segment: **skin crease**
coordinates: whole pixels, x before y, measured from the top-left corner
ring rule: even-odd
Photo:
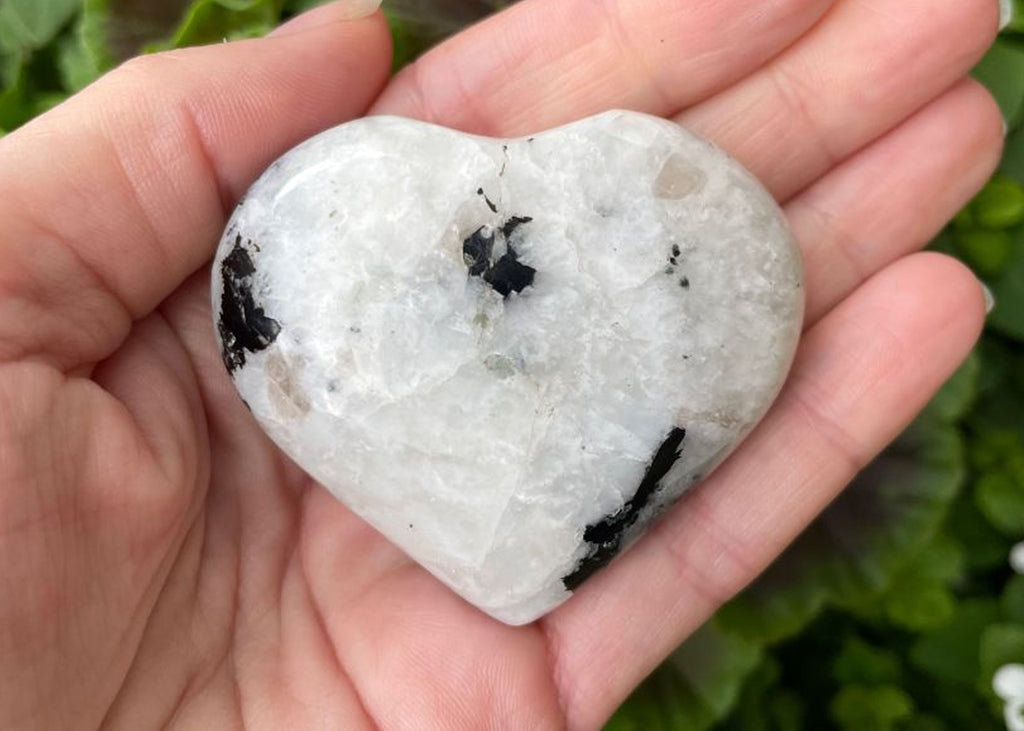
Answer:
[[[877,452],[904,427],[969,351],[983,325],[983,297],[976,279],[956,261],[916,252],[984,182],[999,159],[1002,123],[992,98],[964,76],[994,38],[1000,16],[998,0],[706,0],[528,0],[460,34],[388,82],[389,38],[381,15],[351,20],[351,6],[322,7],[270,38],[181,51],[130,62],[67,103],[0,141],[0,610],[0,729],[596,729],[661,659],[772,560]],[[520,629],[500,625],[459,600],[303,475],[268,443],[234,393],[214,343],[206,267],[231,207],[264,167],[299,140],[369,110],[418,117],[479,133],[515,136],[613,107],[626,107],[677,118],[716,141],[759,175],[784,204],[807,259],[809,311],[793,376],[765,421],[730,459],[631,550],[545,619]]]

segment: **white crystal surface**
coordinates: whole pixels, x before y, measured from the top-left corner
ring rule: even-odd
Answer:
[[[318,481],[459,594],[498,619],[515,624],[531,621],[565,600],[580,581],[640,534],[656,515],[720,462],[762,416],[783,382],[800,332],[803,305],[801,260],[776,204],[751,176],[716,148],[664,120],[616,110],[522,140],[492,140],[399,118],[371,117],[328,130],[285,155],[255,184],[229,224],[214,264],[213,297],[225,358],[240,393],[273,440]],[[478,244],[493,240],[489,257]]]

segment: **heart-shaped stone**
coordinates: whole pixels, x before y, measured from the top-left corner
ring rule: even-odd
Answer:
[[[406,119],[375,117],[350,122],[309,140],[273,164],[236,210],[214,261],[213,300],[224,361],[248,407],[275,442],[314,478],[465,599],[502,621],[528,623],[557,605],[725,457],[762,416],[783,382],[800,332],[803,304],[801,259],[777,206],[755,179],[720,151],[668,121],[616,110],[519,141],[486,139]]]

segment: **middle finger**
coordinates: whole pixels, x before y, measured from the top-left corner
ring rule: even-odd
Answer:
[[[407,116],[474,133],[507,136],[531,133],[613,107],[632,109],[665,116],[723,89],[767,62],[817,22],[834,0],[694,0],[526,0],[453,37],[395,76],[372,112]]]
[[[990,46],[999,25],[997,0],[841,0],[818,26],[787,51],[744,81],[677,116],[677,121],[720,145],[753,172],[780,201],[785,201],[854,152],[878,138],[953,85],[969,71]]]

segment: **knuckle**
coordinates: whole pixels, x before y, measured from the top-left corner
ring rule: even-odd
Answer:
[[[138,55],[125,61],[110,72],[104,79],[107,86],[124,95],[126,89],[133,93],[148,95],[166,92],[170,80],[180,73],[185,51],[174,50],[157,53]]]
[[[713,607],[724,604],[743,588],[757,574],[757,569],[747,560],[747,556],[753,555],[741,536],[736,535],[729,527],[716,519],[712,503],[707,497],[707,492],[697,491],[686,503],[686,509],[691,515],[686,531],[674,531],[667,519],[655,524],[651,534],[668,562],[673,567],[680,590]]]

